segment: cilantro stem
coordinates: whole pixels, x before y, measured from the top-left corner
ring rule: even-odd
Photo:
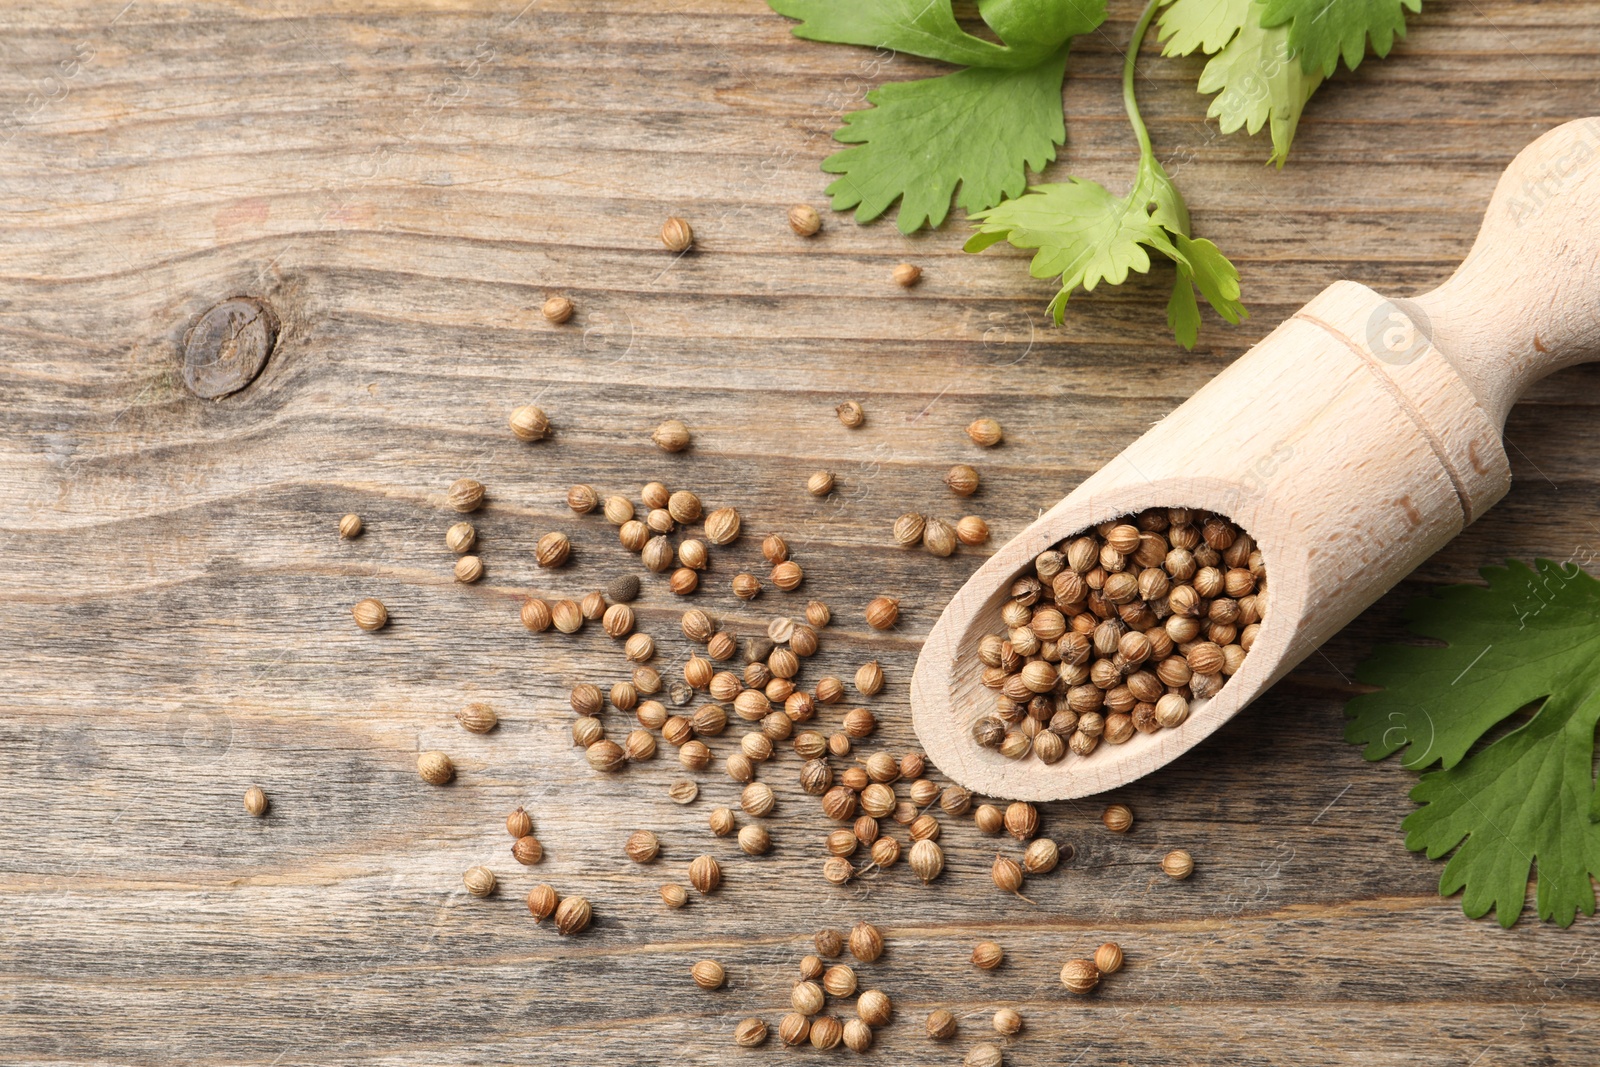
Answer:
[[[1144,37],[1153,18],[1164,0],[1147,0],[1146,5],[1133,31],[1132,38],[1124,59],[1122,82],[1125,109],[1137,137],[1142,157],[1149,158],[1154,155],[1148,131],[1139,111],[1134,88],[1135,65]]]

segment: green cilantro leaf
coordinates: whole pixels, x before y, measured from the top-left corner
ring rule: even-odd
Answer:
[[[909,234],[925,224],[938,228],[949,213],[952,195],[960,185],[959,205],[971,214],[1022,192],[1026,185],[1025,167],[1037,172],[1056,156],[1056,147],[1066,139],[1060,95],[1067,54],[1064,48],[1051,61],[1020,70],[970,68],[932,79],[884,84],[867,95],[873,108],[849,114],[834,139],[854,146],[826,158],[821,169],[841,176],[827,187],[834,211],[855,208],[858,223],[877,219],[899,198],[898,229]]]
[[[1593,915],[1596,902],[1591,878],[1600,874],[1600,794],[1596,793],[1593,764],[1596,728],[1600,720],[1600,583],[1575,566],[1538,560],[1535,569],[1519,562],[1482,571],[1489,586],[1455,586],[1412,602],[1407,613],[1410,630],[1447,646],[1380,646],[1358,671],[1359,680],[1384,688],[1350,701],[1347,740],[1366,745],[1365,757],[1378,760],[1406,747],[1402,764],[1417,770],[1438,762],[1441,768],[1424,774],[1410,795],[1423,806],[1405,818],[1406,846],[1436,859],[1454,850],[1441,876],[1440,893],[1463,891],[1463,911],[1474,918],[1494,909],[1502,926],[1512,927],[1523,910],[1530,869],[1537,865],[1536,907],[1539,917],[1569,926],[1578,910]],[[1508,721],[1516,724],[1510,732],[1486,742],[1489,733]],[[1537,709],[1523,722],[1517,713],[1537,702]]]
[[[1303,108],[1323,78],[1320,74],[1307,74],[1292,58],[1289,30],[1283,27],[1263,28],[1259,22],[1265,11],[1265,0],[1174,0],[1162,15],[1158,35],[1166,39],[1163,55],[1186,55],[1198,48],[1213,56],[1200,75],[1198,92],[1219,94],[1209,105],[1207,116],[1218,119],[1222,133],[1231,133],[1243,126],[1252,136],[1269,122],[1274,149],[1268,162],[1281,167],[1287,158]]]
[[[1028,172],[1042,170],[1066,138],[1060,97],[1069,40],[1098,26],[1105,18],[1105,0],[981,0],[979,13],[1005,44],[997,44],[964,32],[955,20],[950,0],[768,0],[774,11],[803,21],[792,32],[809,39],[892,49],[967,66],[941,77],[883,85],[868,94],[870,108],[848,114],[834,139],[851,146],[825,159],[822,170],[841,176],[827,187],[835,210],[855,209],[858,223],[871,222],[900,202],[896,225],[904,233],[942,224],[959,187],[958,205],[969,213],[993,206],[1025,189]]]
[[[984,0],[979,13],[1006,45],[998,45],[960,30],[953,13],[951,0],[767,0],[778,14],[801,20],[793,34],[806,39],[894,50],[959,65],[1016,69],[1030,67],[1050,59],[1070,38],[1094,30],[1105,19],[1105,0]]]
[[[1420,12],[1421,0],[1264,0],[1265,11],[1259,23],[1268,29],[1288,25],[1288,43],[1292,54],[1298,56],[1304,73],[1327,77],[1333,74],[1341,54],[1347,67],[1354,70],[1363,58],[1369,36],[1375,54],[1381,58],[1388,54],[1396,37],[1405,37],[1405,9]]]
[[[972,215],[982,223],[964,250],[976,253],[1004,239],[1017,248],[1037,249],[1029,270],[1035,278],[1060,277],[1060,289],[1048,307],[1058,325],[1064,320],[1067,301],[1078,287],[1091,292],[1102,280],[1121,285],[1130,271],[1147,272],[1151,264],[1147,248],[1160,252],[1178,264],[1178,280],[1168,311],[1169,324],[1184,347],[1192,349],[1197,333],[1200,312],[1192,291],[1197,285],[1212,307],[1234,324],[1249,314],[1240,302],[1237,270],[1210,241],[1190,239],[1188,212],[1173,182],[1145,145],[1138,173],[1128,195],[1119,199],[1098,183],[1072,177],[1065,183],[1037,185],[1022,196]]]

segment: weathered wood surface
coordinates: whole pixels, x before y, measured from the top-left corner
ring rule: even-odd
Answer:
[[[1515,152],[1552,124],[1600,110],[1600,13],[1585,3],[1431,3],[1392,58],[1337,77],[1314,100],[1285,171],[1263,169],[1263,142],[1215,135],[1192,88],[1199,63],[1146,59],[1141,82],[1155,135],[1207,234],[1239,262],[1254,318],[1236,330],[1209,321],[1192,356],[1164,336],[1162,276],[1078,300],[1064,329],[1045,328],[1045,290],[1012,254],[961,255],[962,226],[914,238],[832,217],[813,242],[787,232],[785,207],[822,201],[818,163],[837,115],[881,77],[913,78],[929,66],[794,40],[759,4],[372,4],[346,16],[306,4],[155,3],[14,4],[0,15],[0,235],[4,691],[0,691],[0,1060],[33,1063],[714,1063],[821,1054],[733,1048],[732,1023],[750,1013],[776,1023],[810,932],[864,916],[886,927],[891,948],[861,975],[898,1006],[873,1055],[884,1062],[956,1063],[1003,1003],[1027,1018],[1008,1063],[1573,1063],[1589,1058],[1599,984],[1593,921],[1503,930],[1434,895],[1439,866],[1404,851],[1398,826],[1413,778],[1395,764],[1368,765],[1340,739],[1345,678],[1375,640],[1392,636],[1406,595],[1511,555],[1566,557],[1596,540],[1596,368],[1562,371],[1511,412],[1511,495],[1262,701],[1161,775],[1118,791],[1141,819],[1127,839],[1097,829],[1098,801],[1048,805],[1043,825],[1078,856],[1019,900],[996,896],[985,875],[995,842],[947,821],[948,873],[925,888],[902,866],[841,891],[820,881],[822,816],[797,787],[792,753],[761,772],[780,795],[773,854],[750,860],[704,830],[707,812],[737,795],[720,773],[686,809],[664,796],[681,771],[668,757],[600,778],[567,743],[567,687],[622,677],[622,661],[604,634],[529,636],[515,620],[523,593],[581,593],[632,563],[600,518],[574,519],[561,504],[571,481],[631,492],[652,476],[743,509],[748,535],[716,559],[699,600],[745,632],[817,595],[837,613],[806,679],[880,657],[892,678],[874,748],[912,744],[903,691],[922,635],[980,554],[940,561],[887,547],[887,524],[906,508],[985,515],[1001,539],[1018,530],[1331,280],[1347,276],[1398,295],[1437,285],[1468,249],[1493,182]],[[1131,159],[1115,78],[1135,10],[1116,3],[1108,27],[1076,48],[1068,80],[1068,171],[1119,182]],[[282,321],[278,349],[252,386],[219,402],[195,399],[182,385],[182,337],[205,308],[237,293],[267,299]],[[493,501],[478,519],[489,577],[471,588],[450,581],[443,488],[464,473],[487,482]],[[725,589],[769,529],[788,534],[807,584],[738,609]],[[571,941],[529,921],[520,898],[536,880],[594,901],[595,928]],[[1090,999],[1069,998],[1055,972],[1109,936],[1125,944],[1130,964]],[[666,913],[654,894],[702,850],[727,861],[722,893]],[[638,607],[669,668],[682,662],[676,600],[654,581]],[[517,869],[500,822],[517,803],[533,810],[546,861]],[[535,398],[557,422],[553,441],[526,447],[505,433],[507,411]],[[538,574],[528,550],[547,528],[575,537],[569,568]],[[436,790],[416,779],[414,753],[437,746],[457,758],[458,783]],[[960,509],[937,479],[955,460],[977,460],[986,486]],[[980,412],[1007,424],[1007,446],[975,457],[959,428]],[[621,859],[622,838],[637,826],[659,831],[666,855],[651,869]],[[667,415],[695,428],[695,449],[663,457],[644,435]],[[674,260],[654,237],[669,212],[692,219],[700,249]],[[870,634],[860,609],[878,591],[905,599],[898,631]],[[385,599],[395,622],[377,636],[356,632],[346,610],[367,594]],[[467,736],[450,717],[468,699],[501,709],[498,732]],[[930,1046],[921,1019],[935,1005],[962,1016],[957,1042]],[[504,888],[488,902],[464,894],[461,870],[490,863]],[[699,993],[686,972],[705,955],[729,966],[727,990]],[[1191,882],[1170,883],[1152,862],[1175,845],[1198,857]],[[990,975],[964,962],[981,935],[1003,942],[1010,961]],[[571,294],[580,313],[558,329],[536,313],[548,292]],[[839,494],[818,503],[801,486],[819,466],[839,472]],[[830,409],[852,395],[869,407],[867,426],[847,433]],[[271,795],[270,817],[251,821],[239,798],[254,783]],[[366,536],[341,544],[334,525],[346,510],[365,516]],[[910,293],[887,281],[903,258],[927,272]]]

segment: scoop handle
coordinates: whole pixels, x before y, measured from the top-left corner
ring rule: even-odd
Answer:
[[[1445,283],[1425,295],[1396,303],[1462,375],[1496,425],[1503,428],[1508,410],[1532,383],[1557,370],[1600,357],[1600,116],[1571,121],[1547,132],[1515,156],[1497,184],[1478,235],[1465,261]]]

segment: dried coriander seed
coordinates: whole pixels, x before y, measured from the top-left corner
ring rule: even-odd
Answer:
[[[511,850],[512,854],[518,863],[527,866],[537,865],[543,858],[542,844],[530,834],[519,838],[514,842]]]
[[[860,403],[852,400],[843,402],[834,409],[839,420],[844,426],[851,428],[861,427],[865,420],[864,409]]]
[[[526,899],[526,905],[536,924],[549,917],[556,911],[560,901],[558,895],[554,889],[547,884],[538,884],[531,889]]]
[[[856,1009],[860,1021],[870,1026],[880,1027],[889,1024],[893,1017],[893,1007],[890,998],[880,990],[870,989],[860,994],[857,1000]]]
[[[1082,995],[1090,994],[1099,983],[1100,973],[1093,961],[1085,959],[1074,959],[1066,962],[1060,972],[1061,983],[1071,992]]]
[[[1003,1061],[1002,1051],[995,1045],[988,1043],[981,1043],[973,1046],[967,1053],[963,1060],[963,1067],[1002,1067]]]
[[[819,497],[827,496],[833,490],[835,482],[834,475],[827,471],[818,471],[809,476],[807,483],[807,490],[811,495]]]
[[[571,936],[581,933],[589,927],[592,917],[592,908],[588,901],[581,897],[567,897],[557,906],[555,914],[555,925],[558,933],[564,936]]]
[[[769,832],[765,827],[758,825],[747,825],[738,831],[737,840],[742,851],[749,855],[762,855],[771,850],[771,838]]]
[[[471,551],[476,544],[477,536],[475,528],[470,522],[459,522],[454,524],[447,530],[445,540],[449,550],[459,555],[465,554]]]
[[[901,263],[892,270],[892,277],[895,283],[904,288],[909,288],[914,286],[919,282],[922,272],[920,267],[907,263]]]
[[[878,660],[872,660],[859,667],[855,673],[854,684],[858,692],[865,696],[874,696],[881,692],[885,682],[884,673]]]
[[[557,295],[549,298],[543,302],[541,309],[542,316],[550,323],[554,325],[562,325],[571,319],[575,309],[572,301],[564,296]],[[518,432],[519,437],[523,436]]]
[[[625,844],[625,853],[631,861],[642,864],[651,862],[660,854],[660,841],[653,832],[646,830],[639,830],[630,835]]]
[[[485,734],[493,730],[498,723],[498,716],[490,705],[483,703],[470,703],[456,712],[456,718],[462,727],[472,733]]]
[[[550,420],[538,406],[527,403],[510,414],[510,430],[517,438],[518,442],[540,442],[550,435]],[[569,301],[566,305],[566,314],[571,315],[571,305]],[[546,308],[551,305],[547,301]]]
[[[936,1009],[927,1016],[925,1027],[928,1036],[934,1041],[945,1041],[954,1036],[957,1030],[957,1022],[953,1014],[945,1009]]]
[[[873,1042],[873,1032],[870,1026],[860,1018],[846,1020],[843,1024],[842,1036],[844,1045],[852,1051],[858,1053],[865,1053],[870,1049]]]
[[[866,620],[873,629],[884,630],[892,628],[899,619],[899,599],[887,596],[878,596],[868,603],[865,613]]]
[[[453,763],[445,753],[437,751],[427,751],[419,754],[417,758],[417,768],[420,777],[429,784],[439,786],[447,784],[454,778],[455,770]]]
[[[976,546],[984,544],[989,539],[990,533],[988,525],[980,516],[966,516],[959,520],[955,528],[957,539],[963,544],[969,546]]]
[[[1162,871],[1175,880],[1185,880],[1192,875],[1194,868],[1193,858],[1186,850],[1173,850],[1164,856],[1160,863]]]
[[[535,553],[535,561],[540,567],[547,568],[559,567],[568,560],[571,548],[570,541],[564,533],[552,532],[542,536],[536,544]]]
[[[692,886],[704,896],[713,892],[721,885],[721,868],[716,859],[708,855],[700,855],[692,861],[689,868],[689,879]]]
[[[1005,827],[1005,815],[996,805],[984,804],[979,806],[974,815],[975,823],[980,832],[992,835],[1000,833]]]
[[[1051,871],[1059,864],[1060,852],[1054,842],[1046,838],[1039,838],[1029,843],[1025,850],[1022,865],[1027,872],[1033,874],[1043,874]]]
[[[660,231],[661,241],[669,251],[680,254],[689,250],[694,244],[694,234],[691,226],[684,218],[670,215],[663,224]]]
[[[922,540],[923,547],[931,554],[941,558],[947,557],[954,553],[959,540],[956,529],[943,519],[929,518],[926,522]]]
[[[798,564],[787,559],[773,567],[769,577],[770,581],[781,590],[792,591],[800,585],[803,579],[803,571]]]
[[[979,486],[979,475],[975,468],[965,464],[958,464],[951,467],[945,476],[944,481],[948,488],[958,496],[967,497],[976,492]]]
[[[594,488],[586,484],[576,484],[568,489],[567,500],[568,507],[576,514],[586,514],[592,512],[600,503],[599,496]]]
[[[1009,1008],[1002,1008],[996,1012],[993,1017],[992,1024],[995,1030],[1004,1036],[1010,1037],[1020,1033],[1023,1028],[1023,1020],[1019,1013]]]
[[[908,864],[912,870],[925,884],[930,883],[939,876],[944,866],[944,852],[937,843],[929,838],[913,843],[908,856]]]
[[[984,417],[976,419],[966,427],[966,433],[973,442],[983,447],[993,447],[1001,443],[1003,436],[1002,427],[995,419]]]
[[[1124,961],[1123,950],[1116,942],[1107,942],[1098,948],[1094,955],[1094,963],[1100,975],[1107,975],[1117,972],[1122,968]]]
[[[661,886],[659,892],[663,902],[668,908],[677,909],[683,907],[688,901],[688,893],[682,886],[668,883]]]
[[[477,897],[484,898],[491,896],[496,889],[497,881],[493,872],[488,868],[480,865],[469,868],[463,873],[463,884],[470,894]]]
[[[244,795],[243,802],[245,811],[253,817],[260,818],[266,814],[269,806],[266,794],[260,787],[252,786],[247,789]]]
[[[721,988],[726,979],[726,972],[722,965],[716,961],[707,959],[698,961],[691,967],[691,977],[694,983],[703,990],[711,991]]]
[[[338,527],[341,539],[351,540],[359,536],[363,529],[363,524],[359,515],[351,513],[343,516],[340,520]]]
[[[854,970],[849,965],[839,964],[826,969],[821,980],[822,987],[828,995],[841,998],[854,995],[857,988],[857,977]]]
[[[734,1037],[735,1044],[743,1048],[754,1048],[764,1044],[768,1037],[768,1026],[761,1018],[750,1017],[742,1020],[735,1026]]]
[[[787,215],[788,225],[797,236],[808,237],[815,235],[821,229],[821,217],[814,207],[804,204],[797,204],[790,208]]]
[[[1127,805],[1119,804],[1113,804],[1106,807],[1101,816],[1101,820],[1106,829],[1114,833],[1121,834],[1127,833],[1132,827],[1134,819],[1133,813]]]
[[[453,567],[453,577],[456,582],[464,584],[474,583],[481,579],[484,573],[484,567],[480,558],[475,555],[464,555],[457,559]]]
[[[788,1012],[780,1019],[779,1036],[783,1044],[792,1047],[804,1044],[808,1039],[811,1025],[811,1021],[809,1017],[799,1012]]]
[[[683,567],[698,571],[705,569],[709,561],[709,554],[705,543],[697,539],[688,539],[681,542],[678,547],[678,554],[679,562]]]
[[[681,421],[674,419],[662,423],[652,432],[651,439],[660,450],[670,453],[678,453],[688,448],[691,442],[691,435],[686,425]]]
[[[485,494],[485,488],[480,482],[470,478],[460,478],[450,486],[447,493],[447,502],[450,507],[459,512],[465,513],[475,511],[482,505]]]
[[[712,545],[723,546],[730,544],[738,538],[740,532],[741,520],[739,512],[733,507],[724,507],[713,510],[705,517],[704,530],[707,539]]]
[[[697,589],[699,581],[698,572],[688,567],[683,567],[674,571],[669,580],[669,588],[675,595],[686,596],[692,593]]]
[[[1004,952],[1001,946],[992,941],[978,942],[974,949],[971,958],[973,965],[983,970],[992,970],[1000,966],[1004,958]]]
[[[1021,866],[1007,857],[996,854],[991,869],[991,877],[994,884],[1000,891],[1015,893],[1019,892],[1024,879]]]
[[[519,807],[508,815],[505,824],[507,831],[514,840],[530,835],[533,828],[531,818],[523,807]]]
[[[352,616],[357,626],[364,631],[373,632],[381,629],[388,623],[388,613],[383,603],[375,598],[367,598],[356,603],[351,610]]]

